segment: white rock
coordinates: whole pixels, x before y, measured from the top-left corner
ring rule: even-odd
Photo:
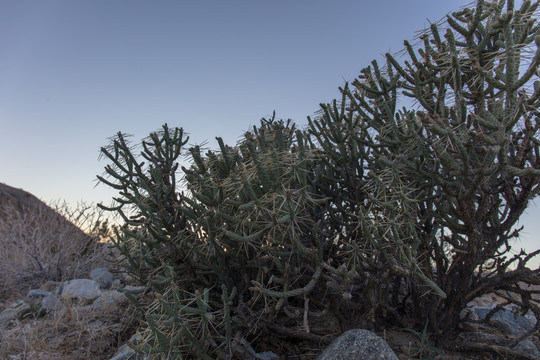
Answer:
[[[33,289],[28,292],[27,297],[28,298],[42,299],[51,294],[51,292],[39,289]]]
[[[99,283],[93,280],[87,279],[76,279],[74,280],[66,281],[63,286],[61,296],[62,300],[67,301],[71,300],[76,299],[83,303],[89,303],[96,299],[102,294]]]

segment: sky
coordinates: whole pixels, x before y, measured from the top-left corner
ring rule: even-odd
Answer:
[[[470,3],[462,0],[388,0],[384,1],[350,0],[230,0],[226,1],[164,0],[1,0],[0,5],[0,182],[28,191],[46,202],[64,200],[71,204],[109,202],[115,193],[104,185],[97,185],[96,176],[102,174],[106,162],[99,159],[99,150],[119,131],[133,135],[134,141],[138,141],[165,124],[184,128],[190,135],[190,144],[208,143],[209,148],[217,148],[215,137],[222,136],[227,144],[234,144],[246,130],[275,111],[277,118],[291,119],[302,127],[319,108],[319,103],[326,103],[339,96],[338,87],[355,78],[373,59],[382,60],[386,52],[396,53],[403,48],[403,40],[414,38],[417,31]],[[540,206],[531,206],[520,222],[525,228],[517,245],[531,251],[540,247]]]

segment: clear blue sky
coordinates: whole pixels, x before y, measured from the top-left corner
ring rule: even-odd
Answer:
[[[113,193],[103,185],[96,186],[96,175],[102,173],[105,162],[98,161],[99,149],[118,131],[131,133],[137,141],[165,124],[183,127],[191,136],[192,144],[209,140],[209,147],[215,147],[214,136],[222,136],[227,143],[234,144],[244,131],[275,110],[278,118],[290,118],[300,125],[306,124],[306,117],[317,111],[319,103],[329,101],[338,96],[338,87],[355,78],[372,59],[382,59],[383,53],[400,51],[404,39],[412,39],[417,31],[442,18],[446,14],[470,3],[462,0],[388,0],[384,1],[334,0],[154,1],[130,0],[1,0],[0,8],[0,182],[26,190],[46,201],[64,199],[71,203],[79,201],[108,203]],[[540,219],[540,209],[534,207],[521,222],[526,226],[521,244],[530,251],[540,245],[540,226],[533,219]]]

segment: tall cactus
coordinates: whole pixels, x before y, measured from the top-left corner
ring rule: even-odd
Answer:
[[[539,252],[510,257],[511,239],[518,236],[517,221],[529,203],[540,191],[540,157],[538,133],[539,127],[540,81],[536,80],[540,63],[540,31],[536,18],[539,2],[525,1],[520,9],[515,9],[512,1],[487,2],[479,0],[476,9],[465,9],[448,16],[446,34],[441,38],[439,26],[434,24],[419,37],[418,49],[406,41],[404,54],[409,60],[402,61],[387,53],[385,66],[381,68],[375,60],[352,85],[342,89],[341,111],[337,106],[325,105],[319,117],[310,121],[310,134],[331,155],[327,157],[327,173],[340,180],[337,213],[348,220],[342,223],[353,238],[363,219],[357,213],[362,201],[367,201],[362,182],[371,175],[392,172],[399,173],[399,182],[412,192],[402,194],[413,210],[403,210],[414,215],[407,222],[414,230],[410,237],[417,274],[436,284],[446,297],[425,296],[422,282],[412,281],[407,291],[415,304],[411,314],[420,324],[429,318],[432,331],[439,332],[454,328],[459,321],[459,314],[467,302],[480,294],[498,289],[521,291],[516,285],[517,281],[539,282],[538,271],[526,267],[527,262]],[[411,109],[397,110],[402,97],[412,98],[415,102]],[[403,234],[395,234],[394,241],[403,240]],[[395,194],[395,184],[389,184],[387,188]]]
[[[478,1],[477,7],[451,14],[444,38],[435,24],[423,33],[415,46],[405,41],[404,60],[388,54],[382,67],[374,60],[351,85],[341,89],[341,100],[324,105],[305,130],[297,129],[291,121],[265,120],[247,132],[235,147],[217,138],[219,149],[203,153],[198,145],[186,150],[183,129],[164,127],[143,141],[139,156],[121,132],[102,153],[110,162],[100,180],[119,191],[115,206],[107,207],[125,221],[115,240],[124,258],[127,269],[156,295],[150,305],[137,304],[144,327],[140,350],[164,358],[243,358],[247,340],[257,347],[267,336],[281,338],[283,343],[300,340],[324,343],[330,335],[354,327],[378,327],[384,324],[421,328],[426,324],[438,336],[449,334],[460,323],[459,312],[476,296],[495,291],[525,309],[532,309],[540,319],[539,307],[530,301],[531,291],[516,287],[518,281],[540,284],[540,269],[528,269],[527,262],[538,253],[510,255],[510,240],[518,235],[515,225],[531,199],[540,193],[539,86],[538,76],[540,31],[535,16],[539,3],[526,1],[516,10],[512,1]],[[179,170],[179,158],[185,152],[191,157],[190,165]],[[403,97],[415,100],[412,108],[398,108]],[[521,295],[521,299],[508,296],[508,290]]]

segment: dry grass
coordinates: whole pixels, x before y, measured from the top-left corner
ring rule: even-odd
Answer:
[[[0,359],[28,359],[83,360],[94,359],[109,359],[117,348],[125,342],[134,330],[135,321],[125,309],[120,310],[115,305],[97,311],[88,307],[81,307],[69,305],[64,308],[41,318],[30,316],[16,323],[7,330],[0,332]]]
[[[55,210],[38,200],[30,204],[21,204],[14,201],[7,201],[2,197],[0,212],[0,303],[26,295],[27,291],[31,288],[36,288],[47,281],[62,281],[79,277],[88,277],[92,268],[106,264],[104,260],[107,250],[105,244],[99,242],[99,233],[85,233],[77,226],[82,224],[89,219],[96,218],[99,222],[99,214],[87,206],[81,206],[72,212],[66,205],[58,206]],[[69,219],[63,216],[62,211],[71,217]],[[69,220],[76,219],[75,224]]]
[[[114,259],[113,250],[102,241],[108,229],[101,213],[95,207],[82,204],[73,209],[62,203],[47,205],[31,195],[20,190],[9,188],[7,194],[0,186],[0,312],[16,300],[24,298],[28,290],[42,287],[46,282],[58,282],[78,278],[88,278],[92,269],[98,267],[115,268],[110,261]],[[133,332],[136,324],[127,306],[111,306],[97,310],[88,306],[66,303],[64,308],[41,317],[35,312],[13,323],[5,330],[0,331],[0,359],[26,359],[57,360],[108,359]]]

